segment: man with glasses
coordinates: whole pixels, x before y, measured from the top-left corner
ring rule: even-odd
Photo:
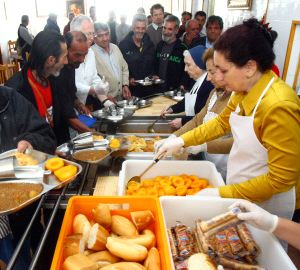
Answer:
[[[95,54],[96,62],[97,72],[108,81],[110,88],[108,94],[113,97],[119,100],[123,98],[128,99],[131,97],[131,93],[129,89],[129,73],[128,66],[119,48],[114,44],[110,42],[110,29],[108,25],[103,23],[94,23],[95,32],[95,36],[94,38],[95,44],[91,47]]]
[[[75,76],[77,91],[76,95],[83,104],[90,105],[94,111],[103,107],[107,107],[114,106],[114,103],[108,99],[107,94],[109,88],[108,83],[101,80],[97,73],[94,51],[90,48],[94,41],[94,27],[92,22],[90,18],[84,15],[80,15],[75,17],[71,23],[70,28],[71,31],[81,31],[86,35],[89,48],[88,52],[84,60],[76,70],[75,72]]]

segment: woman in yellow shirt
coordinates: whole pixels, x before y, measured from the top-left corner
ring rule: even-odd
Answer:
[[[295,91],[276,76],[271,70],[275,57],[273,50],[274,39],[271,33],[255,19],[249,19],[242,24],[230,28],[221,35],[214,45],[214,62],[217,68],[217,80],[224,81],[226,90],[235,92],[225,109],[214,119],[172,140],[168,140],[158,149],[158,154],[177,152],[180,148],[204,143],[224,135],[231,131],[233,135],[234,141],[228,160],[227,171],[227,186],[202,190],[198,195],[217,196],[232,198],[242,198],[258,203],[272,214],[291,219],[295,208],[295,184],[300,178],[300,103]]]

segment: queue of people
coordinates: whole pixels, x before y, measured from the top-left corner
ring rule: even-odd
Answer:
[[[97,22],[95,9],[90,9],[90,17],[84,15],[72,16],[62,37],[54,13],[50,15],[44,30],[37,34],[31,44],[24,35],[29,18],[24,17],[18,32],[30,49],[30,55],[22,70],[13,76],[0,91],[0,114],[8,114],[9,122],[1,123],[1,152],[14,148],[22,152],[30,147],[53,155],[57,146],[70,140],[69,127],[80,133],[93,130],[79,121],[78,114],[90,115],[93,109],[116,107],[116,100],[129,99],[133,96],[143,97],[173,89],[179,89],[185,92],[184,100],[163,110],[161,116],[184,111],[186,116],[171,121],[170,125],[177,130],[169,138],[156,142],[157,156],[179,153],[184,149],[189,154],[204,153],[204,158],[213,162],[226,180],[226,186],[203,189],[197,196],[213,196],[227,198],[239,198],[259,204],[265,211],[248,202],[239,202],[240,206],[250,213],[242,213],[240,218],[253,223],[257,227],[270,231],[300,248],[284,230],[285,225],[294,232],[299,228],[287,220],[292,218],[296,206],[300,208],[300,201],[296,201],[295,189],[300,177],[300,102],[295,92],[276,75],[272,71],[275,58],[273,47],[276,36],[257,20],[252,18],[223,32],[223,19],[214,15],[207,17],[203,11],[197,12],[192,20],[192,14],[182,13],[182,25],[177,17],[171,14],[164,17],[164,7],[157,3],[150,10],[152,22],[149,26],[147,16],[141,11],[134,16],[130,30],[124,20],[119,28],[112,13],[108,23]],[[8,217],[0,217],[0,259],[7,263],[13,248],[11,240],[12,234]],[[140,86],[136,81],[147,77],[162,79],[164,83],[158,86]],[[19,115],[18,108],[21,102],[27,114]]]

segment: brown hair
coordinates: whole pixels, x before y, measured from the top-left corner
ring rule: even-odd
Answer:
[[[206,65],[206,63],[208,60],[213,59],[214,50],[213,48],[210,48],[206,49],[202,56],[202,60]]]

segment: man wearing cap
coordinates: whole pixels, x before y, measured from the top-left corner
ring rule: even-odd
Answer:
[[[205,65],[201,59],[203,54],[205,50],[205,46],[199,45],[187,51],[184,52],[185,70],[189,75],[193,79],[196,81],[194,85],[191,89],[189,93],[186,93],[183,99],[177,103],[171,106],[164,109],[161,113],[163,117],[167,114],[178,113],[185,111],[185,116],[172,121],[171,126],[178,129],[193,118],[193,116],[199,112],[203,108],[210,93],[213,88],[211,82],[207,81],[207,74]]]

